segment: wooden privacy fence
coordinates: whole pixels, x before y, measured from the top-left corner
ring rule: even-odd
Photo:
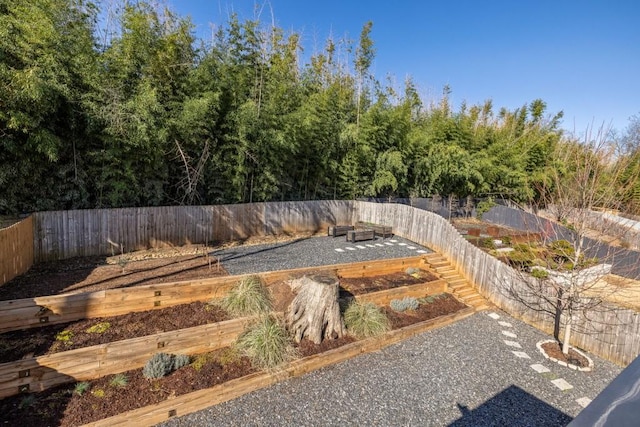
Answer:
[[[34,261],[33,230],[33,218],[31,216],[9,227],[0,230],[0,286],[17,276],[24,273],[33,265]]]
[[[393,230],[395,234],[429,247],[447,256],[468,279],[478,287],[479,293],[510,314],[548,333],[553,333],[553,318],[548,312],[531,310],[525,303],[533,297],[527,293],[523,275],[512,268],[466,241],[448,221],[434,213],[399,204],[380,204],[364,202],[359,202],[355,205],[353,221],[365,221],[394,226]],[[581,315],[575,320],[571,343],[604,358],[623,365],[628,364],[636,358],[640,352],[640,317],[636,311],[611,306],[604,304],[603,309],[589,312],[589,321]],[[520,295],[522,298],[514,298],[514,294]]]
[[[35,262],[63,259],[79,256],[112,255],[135,250],[178,245],[206,243],[245,239],[249,237],[304,232],[318,232],[332,225],[349,223],[352,215],[353,201],[308,201],[304,202],[275,202],[231,205],[153,207],[39,212],[34,215]]]

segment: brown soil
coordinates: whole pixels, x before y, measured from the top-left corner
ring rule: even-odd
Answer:
[[[569,355],[565,355],[562,351],[560,343],[556,342],[549,342],[542,344],[542,348],[548,356],[567,363],[572,364],[579,367],[589,367],[589,361],[583,356],[570,347],[569,351]]]
[[[77,385],[67,385],[54,388],[38,393],[13,396],[0,401],[0,414],[5,425],[53,426],[76,426],[138,408],[160,402],[173,397],[219,384],[255,372],[248,359],[239,356],[231,349],[222,349],[217,351],[193,357],[191,364],[161,379],[149,380],[143,377],[140,369],[124,372],[128,383],[121,387],[112,383],[114,376],[105,377],[89,382],[88,389],[81,395],[73,391]],[[447,294],[443,294],[421,305],[419,309],[412,313],[397,313],[387,307],[385,311],[390,317],[393,329],[395,329],[435,317],[456,312],[466,306]],[[350,335],[337,340],[326,340],[318,346],[305,339],[297,347],[300,357],[306,357],[340,347],[355,341]]]
[[[437,276],[424,270],[420,270],[412,275],[402,272],[395,273],[377,276],[356,278],[340,278],[341,294],[345,295],[358,295],[366,293],[375,292],[390,289],[397,287],[419,284],[437,280]]]
[[[19,359],[64,351],[165,332],[218,322],[230,319],[226,312],[216,306],[211,305],[201,302],[194,302],[158,310],[151,310],[106,318],[87,319],[69,323],[19,331],[8,332],[0,335],[0,363],[14,361]],[[99,331],[101,326],[107,329],[103,331]],[[94,328],[93,333],[89,328]]]

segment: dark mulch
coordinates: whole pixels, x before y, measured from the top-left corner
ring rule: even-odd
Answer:
[[[453,313],[466,308],[466,305],[459,301],[449,294],[444,293],[432,297],[429,302],[421,303],[417,310],[401,312],[396,312],[388,306],[382,308],[390,321],[393,329],[398,329],[419,322],[435,318],[444,315]]]
[[[345,345],[356,341],[356,339],[349,335],[344,336],[344,337],[336,339],[326,339],[319,344],[315,344],[311,341],[307,339],[303,339],[296,347],[300,357],[306,357],[328,351]]]
[[[583,356],[570,347],[569,351],[569,355],[565,355],[562,351],[561,344],[558,342],[549,342],[542,344],[542,348],[548,356],[567,363],[572,364],[579,367],[589,367],[589,361]]]
[[[106,264],[106,257],[85,257],[38,264],[34,265],[28,272],[13,279],[0,287],[0,300],[8,300],[53,295],[64,293],[93,292],[103,290],[161,283],[200,279],[227,275],[226,271],[216,265],[209,266],[210,259],[202,256],[187,255],[164,258],[157,258],[130,262],[126,265],[124,270],[118,265]]]
[[[357,295],[385,290],[403,286],[419,284],[437,280],[437,276],[427,271],[420,270],[413,275],[408,274],[404,272],[400,272],[377,276],[352,278],[340,278],[341,296],[348,295]]]
[[[223,321],[231,318],[226,312],[218,307],[201,302],[195,302],[162,309],[130,313],[123,315],[106,318],[87,319],[59,325],[54,325],[19,331],[8,332],[0,335],[0,363],[18,360],[23,358],[43,355],[133,338]],[[109,326],[104,332],[86,332],[91,328],[97,326],[106,326],[107,321]],[[68,340],[63,338],[64,335],[69,336]],[[61,339],[55,339],[59,333]]]

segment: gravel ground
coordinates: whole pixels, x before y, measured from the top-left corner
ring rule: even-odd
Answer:
[[[432,251],[403,238],[395,237],[383,239],[379,237],[375,240],[358,242],[354,244],[347,242],[344,236],[334,238],[325,236],[305,238],[276,244],[267,244],[251,246],[241,246],[215,251],[210,254],[219,258],[224,268],[232,275],[289,269],[358,262],[380,259],[386,259],[416,256]]]
[[[425,333],[380,351],[362,356],[249,394],[232,401],[167,422],[164,426],[316,426],[343,425],[420,426],[564,426],[583,408],[575,401],[582,398],[593,399],[622,369],[594,356],[595,370],[589,373],[577,372],[548,361],[536,350],[536,343],[549,337],[535,329],[498,311],[500,319],[492,319],[487,312],[482,312],[451,325]],[[564,378],[573,388],[562,392],[550,380]],[[531,364],[541,364],[551,370],[543,375],[530,368]],[[518,358],[512,351],[524,351],[531,359]],[[518,342],[522,348],[518,349],[505,344],[505,340]],[[508,331],[517,337],[506,337],[502,331]],[[499,325],[499,321],[508,322],[511,326]]]

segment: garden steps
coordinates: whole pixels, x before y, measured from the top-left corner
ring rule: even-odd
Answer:
[[[439,277],[447,282],[447,290],[455,297],[462,302],[478,311],[484,310],[490,308],[491,304],[485,298],[481,296],[470,282],[443,256],[439,254],[434,254],[424,258],[429,267],[437,273]]]

